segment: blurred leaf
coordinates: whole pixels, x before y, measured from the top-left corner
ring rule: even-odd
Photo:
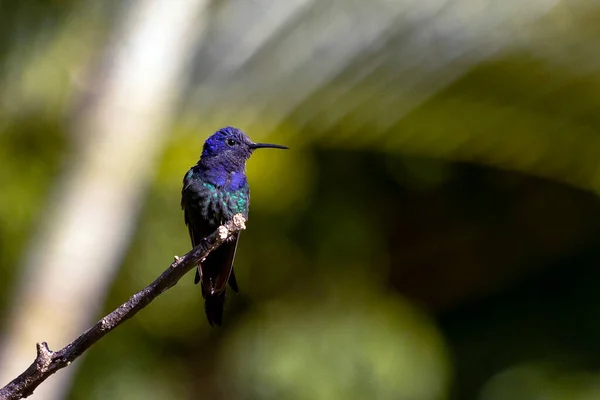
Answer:
[[[269,303],[248,318],[231,334],[223,347],[222,376],[224,384],[223,389],[229,398],[244,399],[363,399],[367,398],[388,399],[408,398],[413,399],[444,399],[450,372],[443,344],[439,335],[425,316],[397,297],[382,294],[378,288],[366,286],[364,282],[350,281],[351,283],[340,286],[303,287],[301,291]]]

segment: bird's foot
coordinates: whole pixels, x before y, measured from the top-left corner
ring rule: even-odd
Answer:
[[[240,230],[244,230],[246,228],[245,224],[246,220],[242,214],[240,213],[237,214],[233,216],[233,222],[237,228],[238,227]]]

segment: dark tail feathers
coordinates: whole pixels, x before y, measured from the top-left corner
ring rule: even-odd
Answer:
[[[216,293],[212,295],[206,293],[205,300],[205,311],[208,321],[211,326],[218,325],[219,327],[222,323],[222,319],[225,300],[225,290],[220,293]]]

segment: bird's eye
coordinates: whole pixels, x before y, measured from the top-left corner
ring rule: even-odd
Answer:
[[[236,143],[237,142],[233,139],[227,139],[227,141],[226,142],[228,146],[234,146]]]

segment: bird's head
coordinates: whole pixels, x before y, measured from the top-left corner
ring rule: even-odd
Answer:
[[[208,166],[221,166],[230,172],[243,170],[246,162],[252,154],[255,149],[264,148],[268,148],[287,149],[287,147],[281,145],[262,143],[255,143],[245,134],[239,129],[232,127],[226,127],[217,131],[207,139],[204,145],[201,158],[201,162]]]

